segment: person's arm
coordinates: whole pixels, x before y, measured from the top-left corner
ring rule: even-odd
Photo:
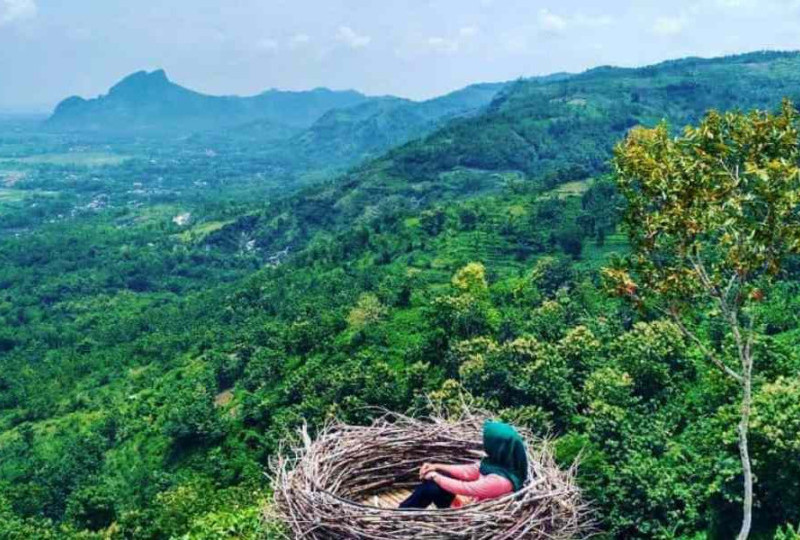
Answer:
[[[465,481],[474,481],[480,478],[479,466],[476,462],[472,464],[460,465],[449,465],[441,464],[436,466],[435,471],[441,472],[455,479]]]
[[[498,475],[493,474],[485,476],[476,481],[466,482],[447,477],[443,475],[435,473],[431,473],[430,478],[443,489],[456,495],[462,495],[482,499],[487,499],[496,498],[507,494],[513,492],[513,485],[508,479]]]

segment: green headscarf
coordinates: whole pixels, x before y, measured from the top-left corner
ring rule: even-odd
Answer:
[[[513,484],[514,491],[521,489],[527,479],[528,467],[525,445],[523,439],[513,427],[505,423],[488,421],[484,423],[483,434],[483,446],[487,457],[482,460],[480,466],[481,475],[495,474],[505,477]]]

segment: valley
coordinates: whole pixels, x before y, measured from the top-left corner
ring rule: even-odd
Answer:
[[[731,538],[738,528],[741,484],[734,428],[737,405],[726,382],[671,321],[611,294],[601,271],[632,252],[623,218],[626,205],[611,164],[615,145],[634,127],[668,123],[671,135],[700,122],[708,110],[776,110],[785,97],[800,104],[800,53],[760,52],[712,59],[687,58],[640,68],[599,67],[582,73],[478,84],[424,102],[348,91],[266,92],[247,98],[206,96],[171,82],[163,71],[134,73],[97,99],[68,98],[48,120],[0,120],[0,538],[276,538],[281,524],[261,518],[273,492],[263,473],[285,439],[307,422],[313,430],[334,416],[355,424],[369,422],[376,408],[424,414],[433,405],[451,409],[464,399],[551,440],[561,466],[580,458],[579,485],[594,508],[600,538]],[[800,436],[799,259],[792,255],[767,298],[752,308],[760,320],[752,449],[759,490],[755,533],[765,539],[800,522],[798,441]],[[732,337],[698,304],[694,315],[704,340],[723,355],[730,354]]]

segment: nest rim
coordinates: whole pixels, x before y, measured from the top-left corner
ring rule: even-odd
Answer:
[[[326,423],[313,441],[305,424],[298,432],[301,444],[289,448],[290,454],[282,452],[270,463],[274,488],[272,516],[284,522],[296,537],[313,539],[334,538],[385,539],[402,537],[392,527],[393,520],[402,525],[401,529],[415,538],[474,538],[478,539],[545,538],[573,538],[585,536],[590,530],[589,512],[574,481],[577,462],[564,471],[555,464],[548,440],[534,437],[527,429],[519,430],[527,444],[529,477],[522,489],[500,497],[473,502],[456,508],[417,509],[377,506],[364,502],[364,495],[379,494],[405,482],[415,484],[419,482],[418,477],[409,478],[423,461],[439,461],[443,447],[455,457],[441,461],[453,463],[474,463],[483,455],[478,437],[484,421],[493,417],[486,413],[466,410],[457,417],[434,416],[415,418],[385,411],[368,426],[351,426],[337,420]],[[359,442],[388,440],[398,434],[405,435],[405,443],[433,434],[442,438],[421,444],[397,463],[386,457],[392,453],[373,457],[368,444],[354,452],[353,445]],[[359,485],[366,477],[350,467],[351,461],[365,455],[381,465],[367,470],[375,482]],[[325,454],[326,450],[349,456],[350,460],[340,463]],[[402,474],[391,475],[403,465]],[[378,450],[387,451],[378,444]],[[439,453],[429,451],[435,447]]]

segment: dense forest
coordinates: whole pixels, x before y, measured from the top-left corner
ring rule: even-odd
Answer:
[[[200,130],[187,137],[66,128],[36,118],[0,119],[0,538],[273,538],[281,525],[261,519],[272,490],[263,473],[270,458],[304,421],[314,427],[334,416],[356,424],[370,421],[373,406],[423,415],[432,404],[449,408],[465,399],[551,439],[564,466],[580,458],[578,477],[603,538],[731,538],[741,523],[742,475],[736,436],[739,402],[730,382],[703,359],[702,351],[671,319],[614,295],[602,272],[630,254],[628,202],[610,163],[613,149],[633,127],[668,121],[670,134],[701,121],[708,110],[778,109],[784,97],[800,102],[800,53],[757,53],[711,60],[685,59],[637,69],[602,67],[582,73],[471,87],[431,102],[415,103],[377,97],[321,112],[302,126],[276,132],[264,120]],[[791,255],[767,295],[752,307],[759,320],[750,440],[755,479],[754,538],[794,539],[800,522],[800,261]],[[731,336],[719,319],[700,310],[694,315],[704,347],[731,356]]]

